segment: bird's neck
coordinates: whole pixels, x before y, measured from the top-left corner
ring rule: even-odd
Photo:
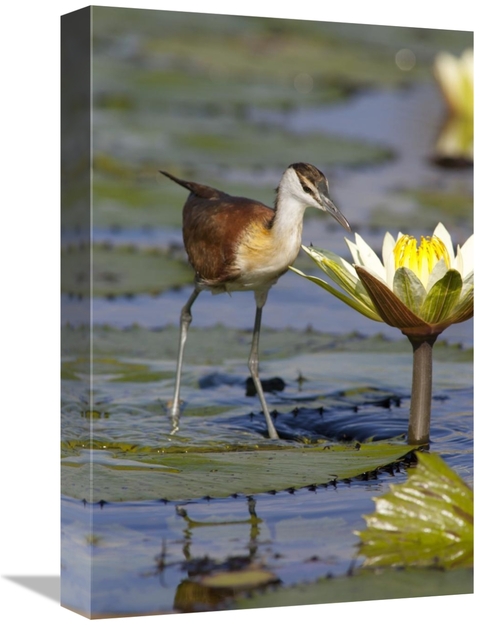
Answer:
[[[289,190],[286,185],[280,185],[277,195],[275,205],[275,216],[273,221],[272,230],[273,235],[281,240],[285,240],[290,238],[301,237],[303,220],[306,205]]]

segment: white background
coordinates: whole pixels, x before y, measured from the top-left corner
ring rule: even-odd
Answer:
[[[0,606],[3,622],[16,625],[43,622],[71,624],[86,620],[60,607],[58,602],[11,580],[10,576],[59,576],[59,268],[59,67],[60,15],[87,6],[80,2],[55,1],[48,3],[8,2],[2,9],[1,136],[0,264],[1,316],[0,361],[2,365],[1,401],[0,578]],[[370,625],[396,620],[409,625],[423,621],[429,625],[449,619],[455,624],[494,621],[499,610],[493,606],[498,578],[498,517],[496,495],[498,484],[497,451],[499,412],[494,392],[498,385],[498,316],[493,308],[497,305],[498,263],[499,162],[498,29],[496,16],[491,13],[494,2],[477,0],[473,3],[432,0],[415,2],[376,0],[283,3],[278,0],[256,0],[243,6],[221,0],[172,2],[104,2],[111,6],[286,17],[329,21],[475,30],[476,128],[475,175],[476,257],[476,270],[475,361],[475,442],[476,560],[474,595],[390,601],[194,615],[177,615],[116,619],[112,622],[153,623],[165,618],[172,624],[219,623],[281,620],[334,620],[356,625],[369,618]]]

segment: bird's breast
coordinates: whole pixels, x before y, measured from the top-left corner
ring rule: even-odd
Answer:
[[[273,228],[269,229],[259,224],[255,224],[245,232],[237,249],[235,263],[239,267],[240,275],[237,281],[244,288],[251,289],[267,283],[272,284],[282,275],[295,260],[300,249],[302,229],[301,224],[285,233],[281,233],[278,237]]]

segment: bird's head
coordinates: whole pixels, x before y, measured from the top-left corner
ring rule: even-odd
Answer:
[[[350,232],[351,228],[347,220],[343,215],[336,207],[330,197],[329,193],[328,182],[324,174],[313,165],[305,163],[294,163],[289,166],[284,173],[278,188],[278,194],[287,197],[293,197],[296,201],[300,202],[305,206],[311,206],[327,212],[333,216],[344,228]]]

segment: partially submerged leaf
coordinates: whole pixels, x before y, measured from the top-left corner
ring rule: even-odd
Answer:
[[[473,566],[473,492],[437,454],[417,453],[418,461],[416,469],[410,470],[410,476],[404,484],[390,486],[391,492],[375,499],[376,512],[366,517],[367,529],[357,533],[361,538],[360,555],[367,557],[363,565],[369,567],[394,566],[398,567],[407,566],[453,568],[460,566]]]

